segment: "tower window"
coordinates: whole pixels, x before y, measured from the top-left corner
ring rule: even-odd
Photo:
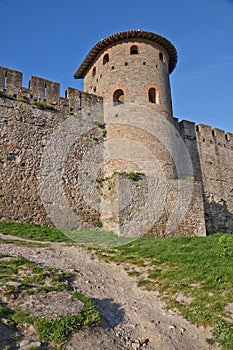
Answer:
[[[154,88],[150,88],[148,92],[148,98],[150,103],[156,103],[156,89]]]
[[[134,45],[130,47],[130,53],[131,55],[136,54],[138,54],[138,47],[135,45]]]
[[[92,71],[92,76],[93,78],[96,74],[96,67],[94,67]]]
[[[163,53],[161,52],[159,52],[159,60],[162,61],[164,60],[163,55]]]
[[[103,58],[103,65],[107,63],[108,61],[109,63],[109,54],[105,54]]]
[[[114,107],[116,105],[123,104],[124,102],[124,93],[122,89],[119,89],[115,91],[113,95],[113,103]]]

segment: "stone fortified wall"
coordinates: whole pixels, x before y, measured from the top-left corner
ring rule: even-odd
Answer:
[[[96,199],[100,196],[98,183],[94,181],[88,183],[88,189],[83,183],[83,177],[88,178],[88,172],[91,172],[91,164],[89,169],[80,168],[82,161],[90,150],[102,147],[104,138],[103,133],[105,125],[101,120],[103,115],[101,111],[102,105],[102,98],[70,88],[66,90],[66,98],[60,97],[60,84],[36,77],[31,77],[28,88],[22,87],[22,73],[1,67],[0,72],[0,130],[1,134],[0,155],[1,168],[0,179],[0,220],[53,226],[63,213],[62,209],[54,213],[52,208],[63,204],[53,202],[56,190],[55,178],[50,181],[48,185],[49,196],[43,204],[39,192],[39,183],[43,182],[41,175],[41,158],[48,142],[53,136],[54,131],[68,127],[68,140],[66,134],[61,134],[64,138],[58,135],[57,146],[64,150],[69,139],[69,133],[76,132],[74,140],[70,145],[69,151],[64,156],[63,167],[60,174],[61,185],[65,192],[70,206],[80,219],[85,223],[97,226],[100,219],[98,203],[94,205],[83,198],[86,192],[93,195]],[[65,218],[70,224],[70,228],[78,227],[78,223],[73,222],[69,216]],[[51,159],[57,156],[55,148],[51,146]],[[102,159],[99,159],[99,176],[101,176]],[[53,214],[52,222],[46,211],[45,207]]]
[[[202,125],[203,124],[196,126],[197,143],[201,162],[201,170],[202,176],[204,197],[205,215],[207,233],[217,232],[224,232],[233,233],[233,133],[226,133],[222,130],[216,128],[212,129],[210,126]]]
[[[206,228],[207,234],[215,232],[222,232],[233,233],[233,133],[227,133],[222,130],[201,124],[196,126],[195,124],[187,121],[183,121],[179,123],[179,131],[183,138],[192,158],[194,169],[194,176],[202,182],[202,186],[204,207]]]
[[[22,87],[22,73],[5,68],[0,66],[0,130],[1,134],[0,155],[1,168],[0,179],[0,220],[53,226],[61,218],[65,220],[63,207],[64,203],[56,202],[56,184],[60,181],[72,212],[77,214],[78,222],[65,214],[69,228],[80,228],[80,221],[96,228],[103,219],[101,211],[101,197],[110,195],[105,193],[104,184],[97,180],[103,178],[103,163],[104,143],[106,139],[105,125],[103,111],[103,99],[98,96],[70,88],[66,89],[66,98],[60,97],[60,84],[36,77],[31,77],[28,88]],[[195,124],[187,121],[179,122],[174,118],[174,125],[185,143],[191,157],[194,170],[193,186],[195,195],[193,197],[187,214],[174,235],[181,235],[198,234],[198,230],[203,226],[202,216],[205,212],[205,224],[207,233],[220,232],[233,232],[233,135],[218,129],[212,129],[208,126]],[[49,197],[42,202],[38,187],[44,180],[41,174],[41,159],[48,147],[49,140],[53,139],[55,132],[60,129],[67,130],[67,134],[60,134],[57,147],[61,151],[66,148],[67,141],[65,137],[70,134],[74,136],[74,141],[70,143],[69,151],[65,155],[58,178],[51,178],[48,189]],[[120,211],[116,219],[121,227],[130,222],[130,217],[137,214],[142,210],[147,188],[146,180],[142,176],[140,181],[133,183],[134,200]],[[167,180],[167,195],[163,214],[146,235],[163,237],[167,218],[172,210],[172,204],[178,193],[179,181],[173,176]],[[125,185],[125,175],[118,174],[116,178],[117,183],[115,189],[120,197],[124,195],[120,188]],[[50,159],[56,159],[56,148],[51,146]],[[48,211],[53,213],[53,220],[48,216]],[[55,206],[59,207],[59,211],[53,211]],[[137,139],[143,135],[135,135]],[[108,129],[113,133],[117,131]]]

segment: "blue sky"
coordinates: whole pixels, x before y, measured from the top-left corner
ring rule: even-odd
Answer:
[[[116,32],[134,29],[148,30],[164,36],[174,44],[178,52],[178,64],[175,70],[171,75],[171,81],[174,115],[179,118],[210,125],[233,133],[233,0],[159,0],[135,1],[119,0],[115,1],[41,0],[0,0],[1,28],[1,44],[0,65],[24,72],[24,86],[27,87],[30,74],[56,81],[61,83],[61,95],[64,96],[64,90],[69,86],[82,90],[82,81],[73,80],[73,75],[87,53],[99,40]]]

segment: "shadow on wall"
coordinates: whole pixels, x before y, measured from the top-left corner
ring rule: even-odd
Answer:
[[[228,210],[227,202],[226,201],[222,199],[217,202],[213,200],[211,196],[204,198],[205,212],[205,218],[207,234],[212,234],[217,232],[224,233],[229,233],[233,234],[233,213]]]
[[[112,327],[114,327],[118,325],[123,322],[125,313],[123,308],[122,305],[114,302],[112,301],[114,300],[109,298],[105,299],[97,299],[93,298],[92,300],[102,315],[110,325]]]

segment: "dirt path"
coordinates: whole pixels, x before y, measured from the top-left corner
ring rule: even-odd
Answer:
[[[71,272],[75,277],[72,283],[73,288],[79,290],[92,298],[98,307],[105,320],[100,327],[88,332],[86,331],[73,336],[65,348],[69,350],[75,349],[80,350],[84,349],[90,350],[135,349],[139,349],[138,339],[149,339],[149,345],[145,348],[153,350],[208,350],[206,349],[219,350],[217,346],[210,347],[206,342],[206,338],[212,337],[210,331],[201,327],[198,328],[190,324],[174,312],[167,311],[164,305],[158,298],[154,292],[148,292],[137,287],[136,279],[128,276],[123,267],[112,263],[106,263],[93,256],[93,254],[77,246],[68,246],[58,243],[52,243],[49,248],[33,248],[11,244],[0,245],[0,253],[18,256],[23,256],[31,261]]]

